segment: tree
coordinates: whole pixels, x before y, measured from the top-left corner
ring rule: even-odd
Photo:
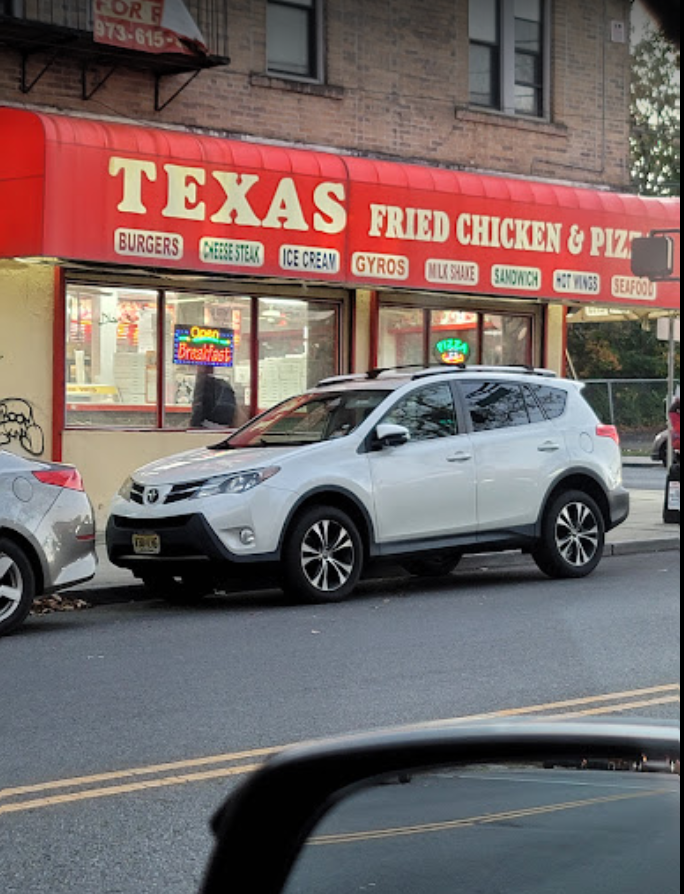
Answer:
[[[642,195],[680,195],[680,134],[681,112],[680,89],[680,51],[674,48],[662,33],[650,27],[633,50],[631,119],[632,181],[636,190]]]

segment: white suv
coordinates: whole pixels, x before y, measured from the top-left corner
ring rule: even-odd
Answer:
[[[387,558],[420,576],[449,575],[465,553],[518,549],[529,552],[548,576],[578,578],[593,572],[603,556],[606,531],[622,523],[629,515],[629,495],[622,485],[622,460],[616,428],[602,425],[581,394],[581,385],[541,370],[478,367],[438,368],[416,371],[389,370],[325,380],[311,391],[273,408],[215,447],[190,451],[146,466],[132,475],[115,499],[106,534],[112,563],[127,568],[162,595],[204,595],[252,565],[275,565],[287,594],[300,601],[333,602],[351,595],[370,561]]]

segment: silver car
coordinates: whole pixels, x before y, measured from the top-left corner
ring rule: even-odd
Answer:
[[[92,506],[85,492],[80,474],[74,467],[21,458],[5,451],[0,451],[0,635],[11,633],[26,619],[37,596],[49,594],[91,579],[96,572],[95,525]]]

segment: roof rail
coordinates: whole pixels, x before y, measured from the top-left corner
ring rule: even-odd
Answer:
[[[411,370],[418,370],[410,377],[415,380],[433,376],[465,373],[510,374],[539,376],[546,378],[558,378],[557,374],[552,370],[524,365],[497,366],[493,365],[476,365],[468,366],[464,364],[452,365],[442,365],[425,368],[418,364],[373,369],[364,374],[353,374],[330,377],[319,382],[316,387],[321,388],[330,387],[351,382],[375,381],[385,374],[396,372],[407,372]]]
[[[546,378],[558,378],[557,374],[552,370],[524,365],[499,366],[491,365],[480,365],[466,366],[461,364],[456,366],[436,366],[421,371],[413,376],[414,380],[438,375],[468,373],[507,374],[538,376]]]
[[[395,372],[406,372],[412,370],[419,370],[423,369],[422,364],[412,364],[410,365],[404,365],[372,369],[366,373],[346,375],[327,378],[318,383],[317,387],[326,387],[347,382],[360,381],[375,381],[385,374]]]
[[[316,387],[321,388],[330,387],[335,385],[358,381],[363,381],[368,379],[368,374],[350,374],[348,375],[343,375],[326,378],[317,383]]]

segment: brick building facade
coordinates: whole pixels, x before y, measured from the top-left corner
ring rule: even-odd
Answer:
[[[547,114],[537,119],[477,108],[469,103],[469,0],[436,0],[427,8],[421,0],[326,0],[321,5],[320,70],[315,78],[280,77],[268,72],[267,0],[188,0],[186,5],[204,31],[211,53],[230,58],[230,64],[205,72],[160,114],[154,111],[154,75],[121,67],[91,100],[82,100],[82,65],[66,48],[28,94],[21,93],[20,52],[0,45],[0,102],[211,132],[233,137],[272,140],[480,171],[492,171],[623,189],[628,186],[629,82],[629,42],[619,37],[629,32],[630,0],[547,2],[545,81]],[[84,28],[90,24],[88,0],[55,3],[24,0],[25,14],[63,27]],[[51,47],[28,58],[27,77],[32,81],[54,54]],[[185,81],[185,74],[163,83],[166,97]],[[90,63],[88,77],[93,84],[107,69]]]

